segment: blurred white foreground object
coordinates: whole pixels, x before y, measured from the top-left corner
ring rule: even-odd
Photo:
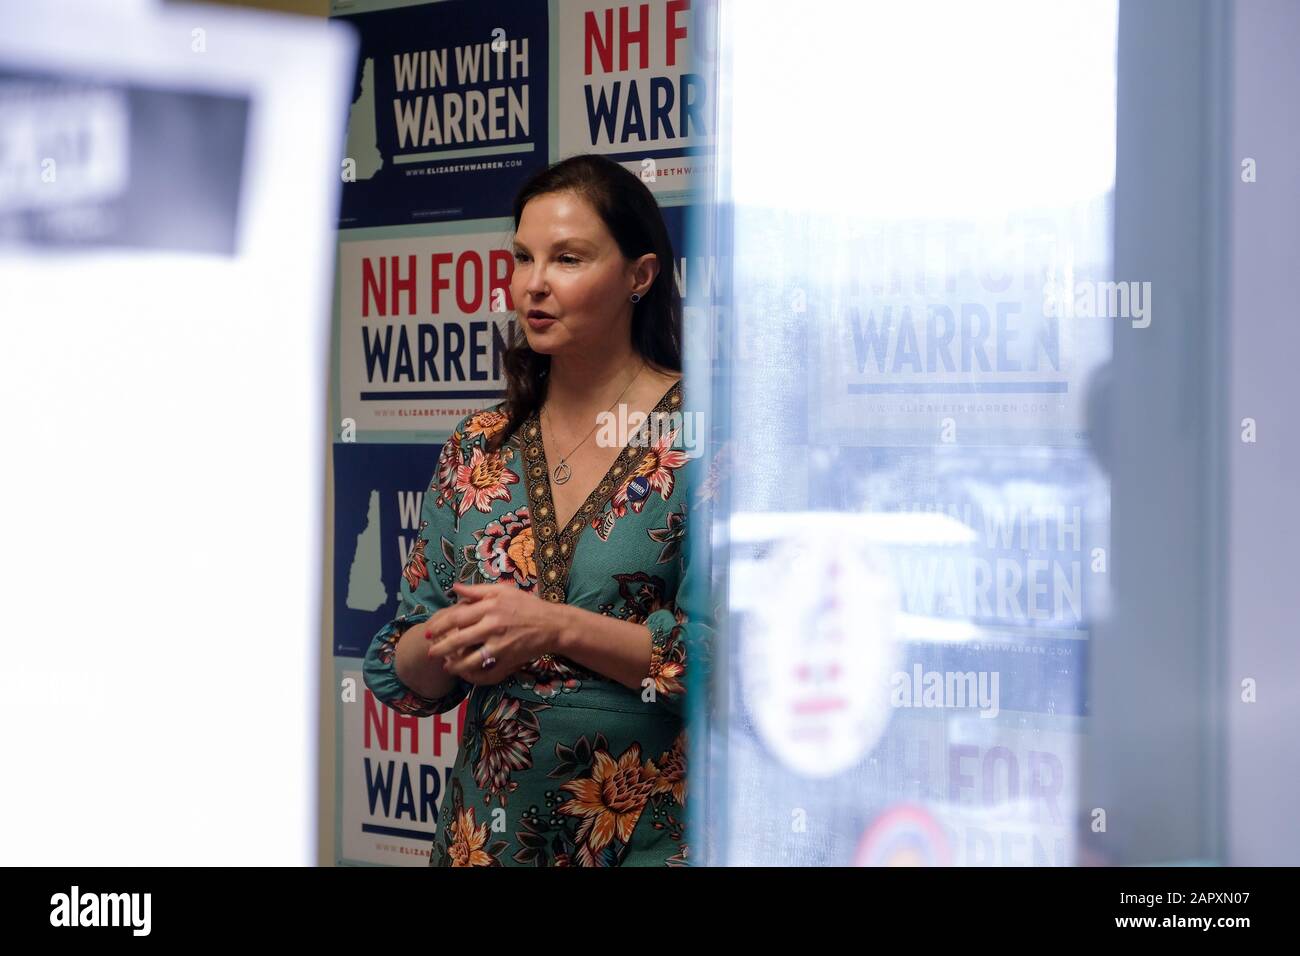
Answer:
[[[328,21],[200,6],[0,3],[0,396],[9,424],[0,486],[6,544],[0,552],[0,625],[6,661],[0,704],[0,860],[7,864],[150,865],[315,864],[327,345],[340,161],[357,44],[349,27]]]

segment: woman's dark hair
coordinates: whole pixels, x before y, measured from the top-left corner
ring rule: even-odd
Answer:
[[[516,230],[520,223],[525,205],[534,197],[568,190],[580,196],[592,206],[614,238],[623,256],[630,260],[651,252],[657,256],[659,271],[649,288],[632,308],[631,346],[644,360],[675,372],[681,372],[682,304],[676,280],[676,262],[672,246],[657,200],[640,178],[613,160],[594,154],[579,154],[554,163],[531,176],[515,195],[512,210]],[[515,323],[502,360],[507,382],[504,411],[509,418],[505,428],[496,434],[491,446],[501,447],[545,401],[551,357],[531,351],[520,322]]]

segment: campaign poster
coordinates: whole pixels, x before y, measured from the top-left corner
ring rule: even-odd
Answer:
[[[1108,283],[1110,210],[1104,197],[1070,209],[991,222],[917,222],[852,225],[847,235],[823,223],[837,241],[811,236],[806,246],[827,258],[802,261],[791,267],[782,299],[803,302],[799,287],[817,290],[801,313],[788,319],[809,324],[809,439],[820,444],[916,445],[933,443],[1087,445],[1089,428],[1088,403],[1095,372],[1109,359],[1115,323],[1140,320],[1091,314],[1060,301],[1062,287],[1086,293],[1128,292]],[[743,249],[748,269],[762,269],[763,248]],[[767,296],[740,306],[758,315],[772,300]]]
[[[335,443],[333,447],[334,471],[334,655],[361,659],[375,634],[397,615],[400,575],[417,538],[424,495],[434,478],[440,445]]]
[[[715,171],[713,161],[716,86],[709,26],[717,5],[707,0],[661,0],[632,4],[585,0],[556,0],[557,70],[555,104],[558,120],[558,158],[580,153],[599,153],[619,162],[640,177],[658,197],[683,194],[707,184]]]
[[[466,702],[443,714],[420,717],[402,714],[381,703],[365,685],[360,662],[335,658],[335,685],[350,691],[337,705],[336,826],[337,864],[427,866],[441,804],[447,795],[465,719]]]
[[[375,634],[396,616],[401,570],[417,538],[423,497],[434,476],[440,445],[336,443],[333,447],[335,480],[334,529],[334,637],[336,704],[336,845],[339,864],[427,865],[438,813],[454,763],[464,720],[464,703],[446,714],[421,717],[401,714],[375,697],[366,686],[360,664]]]
[[[1108,609],[1110,483],[1086,449],[1059,447],[970,448],[938,444],[927,447],[841,447],[822,450],[809,464],[809,506],[814,509],[876,516],[890,557],[909,636],[947,640],[971,636],[976,628],[1009,628],[1039,636],[1070,636],[1087,630]]]
[[[513,219],[444,224],[426,235],[351,239],[342,234],[338,247],[335,318],[336,439],[355,438],[362,441],[441,442],[461,418],[503,399],[506,387],[503,360],[517,319],[510,287],[515,265],[510,247]],[[665,206],[663,213],[680,272],[687,206]]]
[[[432,235],[340,241],[338,249],[337,377],[341,415],[338,426],[372,438],[411,441],[443,440],[460,417],[499,401],[506,387],[502,362],[516,318],[509,288],[514,263],[508,248],[509,228],[499,221],[451,225]]]
[[[1038,718],[1013,714],[986,721],[976,717],[954,718],[941,708],[894,718],[889,737],[874,754],[883,786],[864,796],[874,806],[866,813],[860,837],[843,862],[857,865],[1070,866],[1078,865],[1080,828],[1084,823],[1075,797],[1080,785],[1080,753],[1085,731],[1084,721],[1068,718]]]
[[[508,3],[455,0],[409,5],[349,4],[335,1],[333,15],[356,26],[362,40],[349,118],[339,228],[343,230],[494,217],[508,214],[510,201],[521,182],[550,161],[550,37],[547,0],[518,0]]]

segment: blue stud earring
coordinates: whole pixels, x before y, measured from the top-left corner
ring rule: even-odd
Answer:
[[[640,293],[632,293],[630,297],[632,303],[636,303],[640,301],[641,297]]]

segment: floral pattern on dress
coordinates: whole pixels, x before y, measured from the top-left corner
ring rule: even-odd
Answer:
[[[561,693],[574,693],[581,689],[584,680],[592,676],[589,671],[558,655],[546,654],[520,668],[513,677],[518,685],[544,699],[553,697]]]
[[[654,491],[658,491],[663,501],[669,500],[676,482],[675,472],[689,461],[685,453],[670,447],[680,433],[680,429],[662,435],[653,441],[613,492],[606,509],[594,515],[588,523],[602,540],[608,540],[618,519],[625,517],[630,512],[640,514]]]
[[[430,489],[439,492],[437,503],[440,507],[444,502],[454,500],[455,492],[455,479],[458,467],[463,464],[461,452],[462,434],[458,429],[452,433],[443,445],[436,468],[434,482]]]
[[[641,624],[654,611],[666,606],[667,600],[665,594],[667,585],[663,578],[641,571],[632,573],[614,574],[613,577],[618,583],[619,596],[624,600],[624,609],[621,615],[622,619]]]
[[[519,482],[521,478],[507,466],[507,456],[499,452],[484,453],[481,447],[473,447],[469,463],[458,466],[453,482],[455,492],[460,498],[456,506],[457,515],[462,517],[472,508],[484,513],[491,513],[493,500],[510,501],[511,494],[508,486]]]
[[[496,409],[485,409],[470,416],[465,423],[464,432],[467,437],[474,439],[482,439],[489,442],[508,425],[508,415]]]
[[[667,563],[678,557],[685,542],[686,526],[686,502],[683,501],[679,509],[668,513],[665,526],[647,529],[647,534],[651,539],[664,545],[656,563]]]
[[[687,619],[685,613],[664,596],[664,583],[662,579],[644,572],[636,572],[631,574],[617,574],[613,576],[619,583],[619,593],[623,600],[621,608],[615,612],[612,604],[602,606],[602,612],[633,623],[647,623],[653,613],[662,610],[671,611],[676,622],[674,626],[667,628],[658,623],[651,627],[651,658],[648,678],[652,681],[655,695],[679,695],[685,693],[686,646],[684,628]]]
[[[518,784],[510,778],[513,772],[527,770],[533,766],[531,751],[540,738],[538,714],[550,706],[542,703],[528,703],[505,694],[500,685],[496,685],[483,696],[483,700],[470,720],[462,746],[468,746],[467,759],[472,762],[475,782],[483,792],[483,800],[486,805],[495,798],[502,807],[507,805],[508,795],[516,790]]]
[[[638,514],[642,511],[651,491],[658,491],[662,500],[667,501],[672,493],[675,481],[675,471],[687,463],[688,458],[684,452],[670,447],[678,437],[680,429],[662,435],[653,442],[632,471],[616,490],[611,500],[611,510],[619,517],[624,517],[629,507]]]
[[[460,579],[466,583],[497,583],[510,580],[522,590],[534,590],[537,580],[537,569],[534,557],[535,544],[528,507],[522,506],[514,511],[505,512],[482,529],[473,532],[474,543],[465,546]]]
[[[546,817],[534,806],[524,813],[515,836],[520,846],[512,858],[522,865],[599,867],[619,865],[625,857],[639,822],[649,810],[653,830],[667,830],[670,839],[678,844],[676,853],[664,859],[667,866],[684,864],[685,734],[682,730],[670,749],[653,759],[642,759],[642,745],[634,740],[619,756],[613,756],[604,733],[597,733],[591,742],[584,734],[572,746],[556,743],[557,766],[549,775],[554,778],[569,778],[556,789],[545,792]]]
[[[587,775],[566,782],[560,789],[572,793],[572,798],[560,804],[559,812],[579,817],[580,822],[575,836],[577,864],[584,866],[608,865],[605,852],[608,847],[617,859],[619,843],[626,846],[655,786],[659,771],[652,760],[640,761],[640,744],[632,743],[616,761],[607,751],[596,751],[592,767]]]
[[[404,569],[403,574],[410,588],[415,589],[421,581],[429,579],[425,550],[428,542],[424,537],[418,537],[410,552]],[[419,533],[423,532],[426,522],[421,522]]]
[[[508,840],[498,840],[490,844],[490,824],[486,821],[479,823],[476,819],[474,808],[464,806],[463,789],[458,780],[453,780],[450,822],[443,840],[435,840],[429,864],[456,867],[470,867],[501,866],[500,855],[508,846]]]
[[[676,619],[675,625],[666,631],[658,625],[652,628],[651,654],[649,677],[653,682],[656,695],[679,695],[685,692],[684,678],[686,666],[686,646],[684,628],[687,618],[679,608],[673,605],[672,610]]]

